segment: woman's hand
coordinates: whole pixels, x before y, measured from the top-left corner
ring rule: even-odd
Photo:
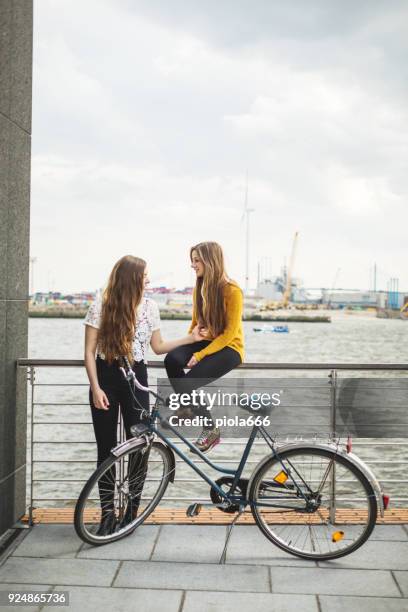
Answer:
[[[196,342],[204,340],[211,338],[210,333],[208,329],[202,326],[196,325],[193,329],[191,333],[193,340],[193,342]]]
[[[200,332],[200,328],[197,324],[193,329],[191,333],[192,339],[193,342],[197,342],[202,340],[205,339],[201,336]]]
[[[195,366],[198,362],[198,361],[193,355],[189,361],[186,366],[187,368],[191,368]]]
[[[201,326],[199,327],[200,339],[211,339],[211,335],[209,330],[203,326]]]
[[[109,401],[104,391],[99,387],[95,389],[92,389],[92,394],[94,406],[99,409],[108,410],[109,408]]]

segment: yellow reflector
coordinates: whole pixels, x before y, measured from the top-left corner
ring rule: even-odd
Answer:
[[[335,531],[337,532],[333,532],[332,537],[332,542],[337,542],[343,539],[344,535],[344,532],[342,531]]]
[[[277,483],[281,484],[285,483],[288,478],[288,476],[285,471],[282,470],[282,471],[277,474],[274,478],[274,481],[279,482]]]

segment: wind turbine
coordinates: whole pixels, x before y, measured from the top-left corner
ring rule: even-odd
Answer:
[[[255,209],[248,207],[248,170],[246,173],[246,180],[245,197],[244,210],[241,219],[241,224],[245,218],[246,224],[246,245],[245,268],[245,294],[248,295],[249,291],[249,252],[250,230],[250,213],[254,212]]]

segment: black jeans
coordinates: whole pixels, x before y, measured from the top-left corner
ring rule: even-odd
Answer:
[[[194,390],[206,385],[221,377],[236,367],[241,363],[241,358],[239,353],[230,347],[225,347],[215,353],[206,356],[202,359],[192,368],[186,373],[184,370],[193,353],[198,352],[210,344],[210,341],[203,340],[198,342],[178,347],[169,352],[166,356],[164,361],[168,377],[173,388],[176,393],[190,393]],[[206,415],[210,419],[207,411],[198,409],[196,413],[203,416]]]
[[[99,409],[94,406],[91,389],[89,392],[89,398],[93,423],[97,446],[97,467],[109,456],[111,449],[117,445],[117,432],[118,412],[120,407],[127,439],[131,437],[130,427],[140,422],[140,411],[134,409],[135,402],[131,395],[129,387],[122,374],[116,361],[110,365],[98,356],[96,361],[98,380],[99,385],[108,397],[109,405],[108,410]],[[129,461],[128,476],[132,497],[140,498],[144,482],[147,465],[147,452],[143,457],[143,462],[138,453],[134,453]],[[102,509],[102,513],[112,511],[114,503],[114,485],[116,474],[113,467],[98,483]],[[136,376],[143,385],[147,386],[147,368],[145,362],[137,362],[132,366]],[[137,389],[133,392],[143,409],[149,410],[149,393]],[[140,408],[140,406],[136,404],[136,408]]]

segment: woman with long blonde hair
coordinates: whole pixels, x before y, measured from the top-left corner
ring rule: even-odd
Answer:
[[[202,242],[190,248],[191,265],[196,275],[196,283],[193,294],[193,314],[189,332],[198,327],[198,331],[204,338],[171,350],[165,358],[167,374],[176,393],[189,393],[200,386],[221,377],[242,363],[244,355],[244,343],[242,325],[243,297],[242,291],[236,282],[230,279],[226,273],[222,248],[217,242]],[[207,422],[195,444],[202,452],[207,452],[220,441],[220,433],[206,409],[197,412],[202,416],[206,414]],[[179,409],[178,416],[190,416],[191,411]],[[183,370],[189,368],[188,373]]]
[[[149,410],[148,393],[135,389],[135,395],[140,409],[136,410],[129,388],[120,371],[123,357],[128,359],[138,379],[143,385],[148,386],[147,373],[147,354],[149,343],[156,354],[164,354],[179,346],[193,344],[200,336],[197,327],[191,329],[186,337],[165,342],[161,337],[159,308],[152,299],[144,298],[144,290],[149,281],[145,261],[137,257],[127,255],[116,261],[101,299],[97,299],[89,308],[84,323],[86,327],[85,336],[85,365],[90,384],[89,397],[93,424],[97,445],[97,463],[98,467],[109,455],[110,451],[117,443],[117,429],[118,411],[120,406],[127,438],[131,437],[130,427],[139,423],[141,410]],[[114,505],[114,475],[109,475],[105,482],[99,483],[99,491],[101,503],[101,520],[98,530],[99,536],[114,532],[117,522]],[[138,503],[136,494],[131,505],[127,507],[122,523],[131,522],[137,515]],[[133,477],[136,471],[144,467],[133,465],[132,469]],[[131,479],[136,482],[144,481],[144,475]]]

